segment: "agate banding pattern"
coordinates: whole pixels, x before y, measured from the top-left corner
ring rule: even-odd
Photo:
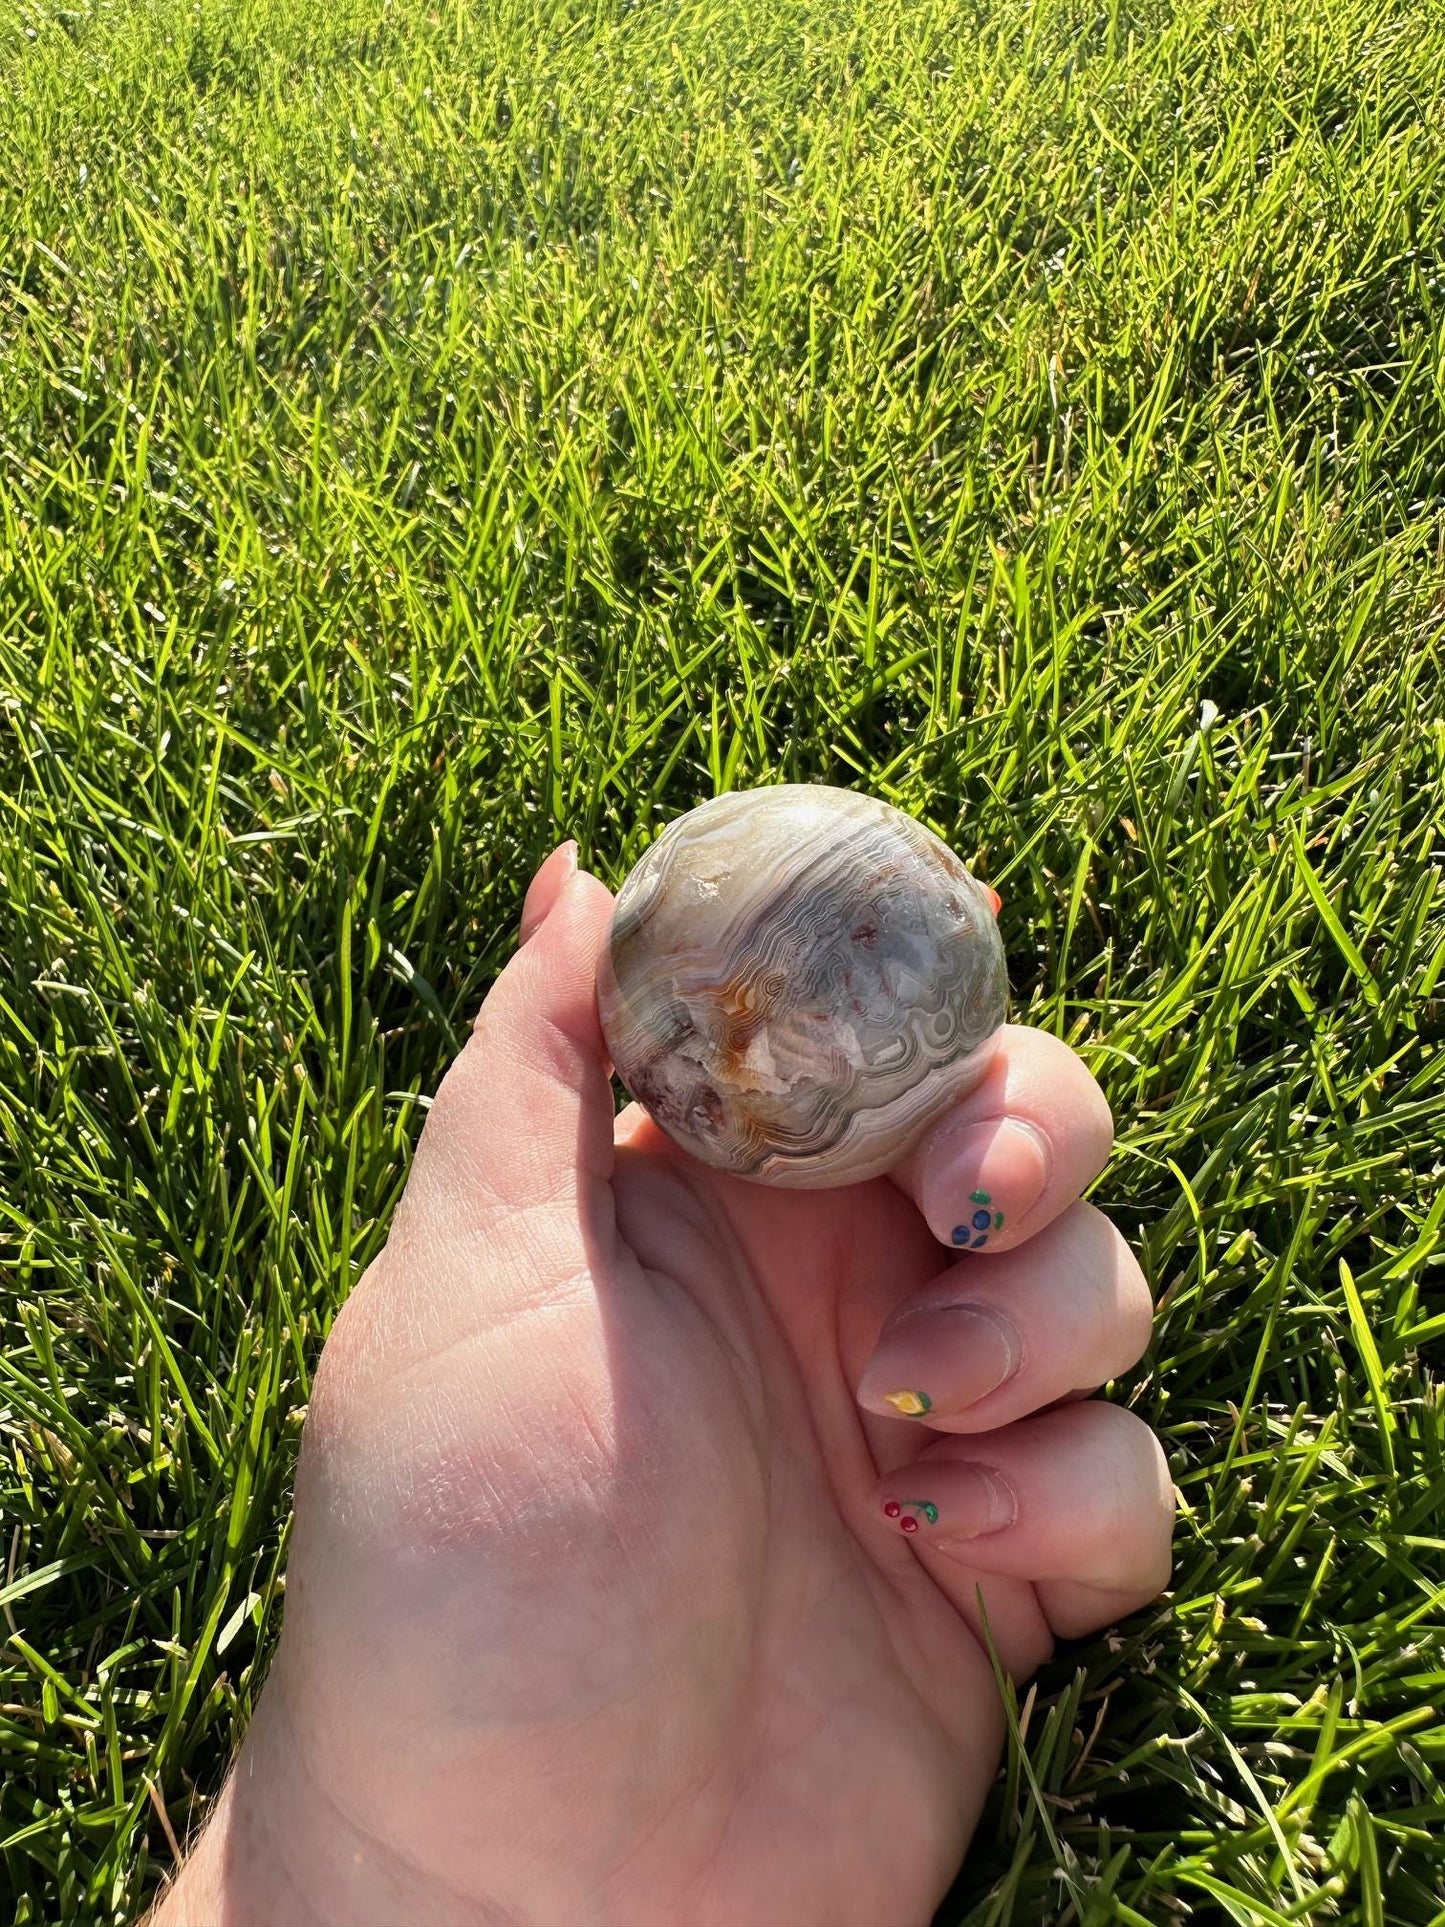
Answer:
[[[925,826],[877,799],[824,786],[782,785],[717,797],[668,825],[627,878],[617,900],[599,975],[599,1009],[609,1052],[625,1087],[677,1143],[704,1162],[766,1184],[803,1188],[862,1181],[885,1170],[984,1074],[1007,1004],[1005,960],[990,901],[958,857]]]

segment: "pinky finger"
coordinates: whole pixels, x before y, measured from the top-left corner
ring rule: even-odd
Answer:
[[[942,1437],[879,1483],[880,1528],[904,1534],[939,1584],[962,1609],[972,1597],[978,1573],[1030,1581],[1056,1635],[1079,1637],[1149,1602],[1167,1585],[1172,1567],[1173,1487],[1162,1449],[1150,1428],[1128,1410],[1095,1399],[1057,1407],[986,1434]]]

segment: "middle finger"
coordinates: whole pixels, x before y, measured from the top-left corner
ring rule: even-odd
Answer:
[[[1091,1390],[1135,1365],[1149,1343],[1153,1308],[1144,1275],[1124,1240],[1100,1211],[1078,1201],[1037,1236],[985,1263],[966,1258],[938,1276],[889,1316],[860,1379],[856,1396],[865,1409],[952,1433],[978,1433],[1007,1424],[1079,1391]]]

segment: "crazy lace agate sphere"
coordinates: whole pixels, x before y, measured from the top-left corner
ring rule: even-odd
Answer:
[[[820,1188],[861,1181],[891,1167],[920,1135],[981,1078],[992,1056],[1006,1007],[1006,967],[991,896],[940,839],[909,816],[869,796],[825,786],[785,785],[719,796],[670,823],[628,876],[618,896],[598,976],[599,1012],[613,1066],[630,1093],[680,1146],[706,1163],[775,1187]]]

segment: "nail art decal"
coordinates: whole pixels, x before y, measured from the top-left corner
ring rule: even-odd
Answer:
[[[936,1523],[939,1517],[938,1508],[933,1502],[912,1500],[888,1500],[883,1507],[885,1516],[891,1519],[899,1519],[901,1530],[907,1533],[916,1533],[920,1515],[931,1524]]]
[[[913,1390],[903,1390],[883,1395],[885,1400],[896,1408],[900,1414],[910,1417],[922,1416],[932,1410],[932,1401],[925,1392]]]
[[[1004,1213],[990,1209],[992,1201],[989,1192],[976,1190],[970,1194],[970,1201],[978,1207],[973,1213],[969,1223],[955,1226],[951,1235],[953,1245],[977,1249],[987,1244],[989,1231],[1001,1229],[1004,1223]]]

